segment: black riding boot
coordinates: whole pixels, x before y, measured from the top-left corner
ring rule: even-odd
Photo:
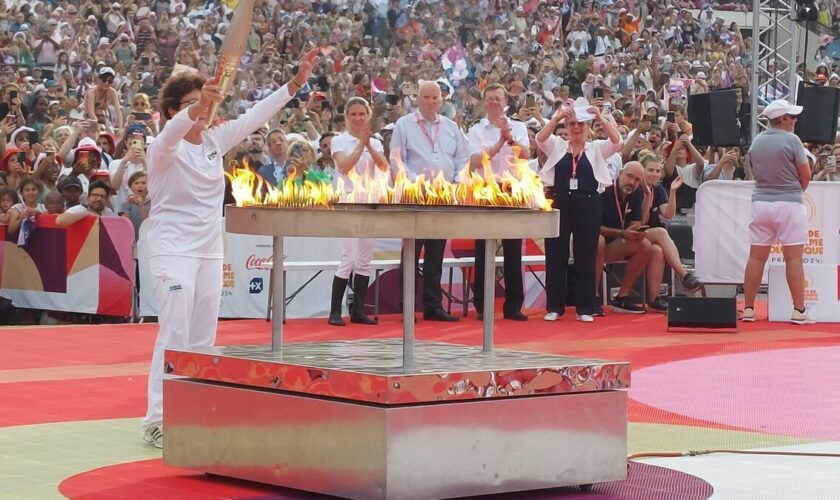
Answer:
[[[330,313],[328,323],[334,326],[346,326],[341,316],[341,312],[343,299],[347,285],[349,279],[340,278],[335,275],[333,282],[332,289]]]
[[[351,323],[370,324],[368,325],[377,324],[377,321],[368,317],[364,311],[364,303],[369,284],[369,276],[354,275],[353,288],[354,295],[351,313]]]

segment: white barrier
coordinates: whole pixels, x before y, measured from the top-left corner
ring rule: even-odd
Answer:
[[[224,233],[225,243],[224,271],[220,318],[265,318],[267,313],[268,293],[272,251],[271,237]],[[294,300],[288,303],[286,313],[288,318],[325,317],[328,313],[333,270],[326,271],[313,278],[317,270],[312,270],[305,264],[337,260],[340,255],[340,238],[285,238],[284,247],[287,262],[296,264],[286,274],[286,291],[288,296],[297,291]],[[145,224],[140,231],[140,243],[138,247],[140,289],[139,316],[154,316],[158,313],[153,294],[144,292],[144,284],[152,282],[143,243],[147,237]],[[544,272],[524,272],[525,307],[541,307],[545,301],[544,291],[540,281],[544,282]],[[401,239],[377,239],[374,259],[400,259]],[[463,278],[459,266],[453,266],[453,291],[459,299]],[[523,265],[539,265],[543,256],[523,257]],[[444,272],[442,282],[444,289],[448,284],[449,272]],[[455,306],[452,313],[457,313],[460,307]]]
[[[819,265],[805,264],[805,303],[809,316],[818,322],[840,322],[840,289],[838,289],[838,281],[840,273],[840,265]],[[771,265],[769,273],[768,298],[769,321],[788,321],[792,310],[792,301],[786,279],[784,265]]]
[[[709,181],[698,189],[693,230],[696,272],[700,280],[709,283],[742,283],[744,269],[749,253],[749,226],[751,215],[751,199],[754,183],[741,181]],[[840,182],[813,182],[803,197],[808,211],[809,239],[805,248],[804,260],[806,276],[806,305],[809,315],[819,322],[840,321],[840,291],[838,287],[838,274],[840,265]],[[787,321],[793,309],[785,277],[784,262],[780,246],[771,248],[771,254],[762,282],[768,283],[769,319],[773,321]]]
[[[224,266],[220,313],[220,318],[265,318],[267,313],[269,282],[272,252],[272,237],[224,233]],[[326,316],[329,305],[329,292],[333,273],[322,273],[300,292],[287,311],[288,318]],[[289,261],[307,261],[332,260],[340,256],[340,239],[286,238],[284,248]],[[141,316],[154,316],[158,313],[153,294],[144,292],[144,284],[151,283],[147,259],[145,255],[143,242],[146,237],[144,225],[141,229],[141,242],[138,246],[140,278],[140,303],[139,310]],[[291,292],[297,289],[310,278],[312,273],[294,272],[287,274],[287,290]]]
[[[744,269],[749,253],[749,228],[751,209],[751,197],[754,183],[746,181],[710,181],[702,184],[697,193],[693,231],[696,274],[702,282],[736,284],[743,282]],[[840,182],[812,182],[806,192],[803,200],[808,210],[809,230],[809,240],[806,245],[804,260],[806,265],[837,265],[840,260]],[[783,263],[781,248],[777,246],[772,249],[768,267]],[[767,268],[762,282],[767,283]]]

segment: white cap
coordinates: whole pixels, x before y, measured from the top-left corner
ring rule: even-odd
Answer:
[[[106,75],[104,74],[109,74],[112,76],[116,76],[115,71],[111,68],[106,66],[99,69],[98,74],[100,77]]]
[[[761,114],[769,119],[775,119],[785,115],[798,115],[802,112],[803,108],[802,106],[797,106],[792,104],[786,100],[782,99],[778,99],[766,106]]]
[[[584,122],[594,120],[595,116],[588,111],[591,106],[589,102],[583,97],[578,97],[574,102],[575,119],[579,122]]]
[[[19,134],[26,132],[35,132],[35,130],[34,129],[29,127],[24,126],[17,129],[12,133],[10,137],[9,142],[11,146],[15,146],[15,141]]]

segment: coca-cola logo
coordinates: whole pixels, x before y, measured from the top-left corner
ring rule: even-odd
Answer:
[[[258,257],[254,254],[251,254],[246,260],[245,266],[247,270],[271,270],[273,257],[272,256],[264,257]]]

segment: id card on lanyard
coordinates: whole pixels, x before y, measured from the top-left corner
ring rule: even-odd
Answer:
[[[435,122],[434,136],[432,136],[425,126],[425,119],[418,113],[416,116],[418,126],[430,145],[432,158],[433,162],[437,165],[440,161],[440,153],[437,149],[437,141],[439,137],[440,129],[440,118]]]
[[[584,155],[584,150],[580,150],[582,151],[576,156],[570,152],[572,164],[572,175],[569,181],[569,190],[578,190],[578,180],[576,177],[577,168],[580,158]]]

